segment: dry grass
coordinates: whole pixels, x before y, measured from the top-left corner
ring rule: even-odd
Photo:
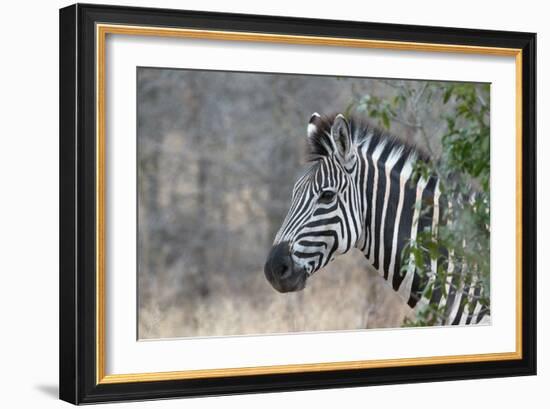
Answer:
[[[367,270],[364,258],[358,252],[339,259],[313,277],[304,291],[296,293],[280,294],[271,287],[261,271],[248,275],[248,279],[237,282],[230,275],[212,274],[208,277],[209,294],[205,297],[193,296],[179,297],[174,294],[167,300],[166,289],[150,290],[148,299],[141,300],[139,314],[139,335],[141,339],[199,336],[213,336],[322,331],[349,330],[400,326],[405,315],[412,312],[386,284],[384,280]]]

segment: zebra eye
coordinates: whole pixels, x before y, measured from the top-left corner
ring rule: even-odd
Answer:
[[[332,191],[328,191],[328,190],[322,192],[319,197],[319,202],[325,204],[331,203],[335,198],[336,197],[336,193]]]

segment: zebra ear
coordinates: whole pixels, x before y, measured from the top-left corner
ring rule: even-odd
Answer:
[[[311,115],[307,128],[307,134],[310,138],[317,132],[318,128],[319,122],[321,119],[320,115],[316,112]]]
[[[337,155],[343,160],[345,164],[350,161],[351,157],[352,146],[351,133],[349,124],[344,115],[338,114],[335,118],[332,125],[331,130],[331,136]]]

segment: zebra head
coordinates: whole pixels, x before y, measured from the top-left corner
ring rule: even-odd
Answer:
[[[266,278],[276,290],[282,292],[299,291],[305,287],[307,278],[326,265],[336,257],[347,252],[355,246],[362,232],[360,195],[355,181],[358,165],[358,157],[350,125],[342,114],[328,118],[315,113],[311,117],[307,129],[308,141],[313,164],[295,183],[289,210],[276,236],[264,268]]]

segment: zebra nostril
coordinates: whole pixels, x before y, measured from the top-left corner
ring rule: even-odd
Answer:
[[[287,278],[291,275],[292,271],[291,266],[289,260],[283,259],[278,267],[278,271],[276,271],[277,275],[282,279],[286,279]]]

